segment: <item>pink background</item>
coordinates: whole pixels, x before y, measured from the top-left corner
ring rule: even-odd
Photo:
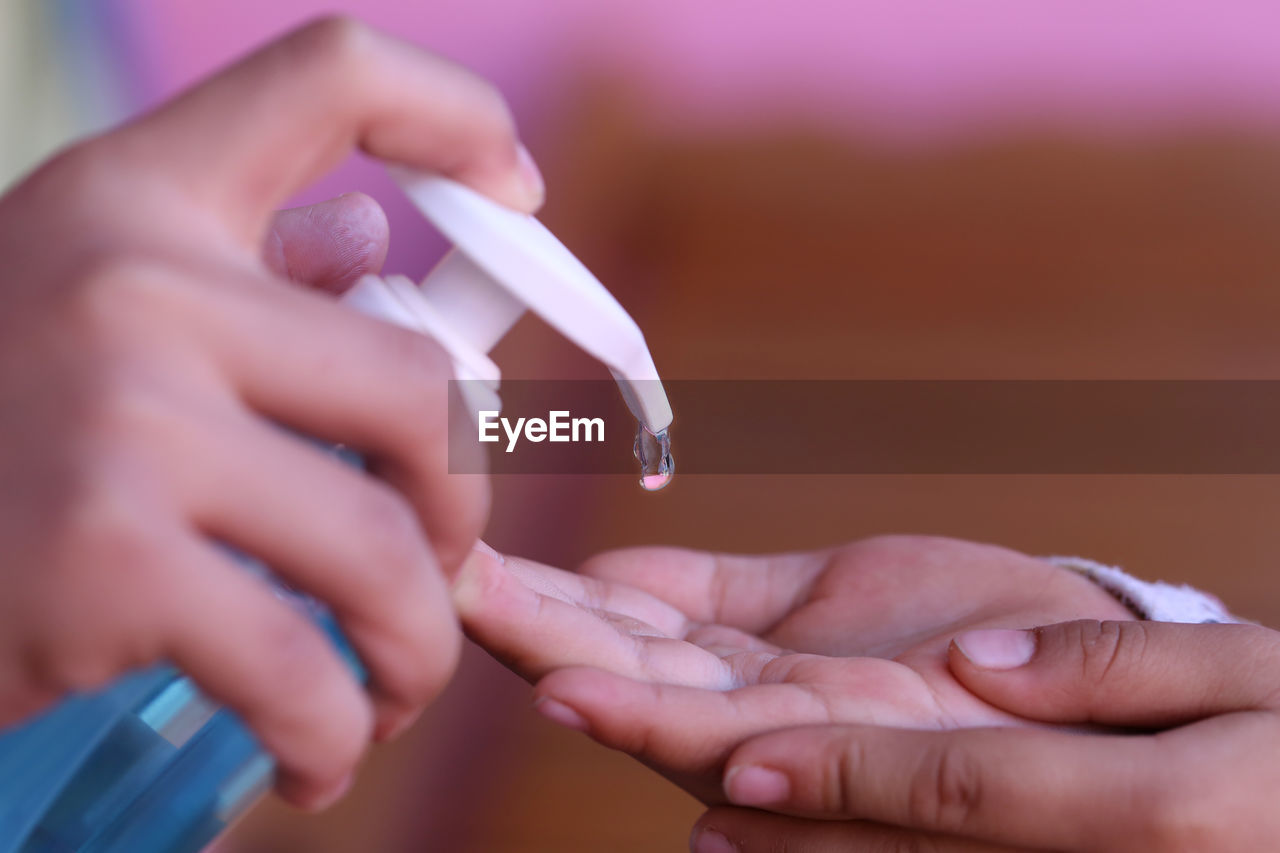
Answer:
[[[637,3],[584,0],[441,0],[432,3],[372,2],[327,5],[307,0],[230,0],[200,4],[145,0],[115,0],[132,32],[139,102],[149,104],[310,16],[342,10],[460,61],[499,84],[511,102],[534,154],[556,134],[553,117],[566,94],[594,75],[623,80],[644,95],[655,128],[683,132],[777,123],[820,125],[894,144],[925,144],[1039,124],[1090,135],[1143,134],[1209,124],[1271,129],[1280,124],[1280,4],[1258,0],[1210,3],[1076,0],[968,0],[964,3],[899,0],[768,2],[737,0],[647,0]],[[369,190],[388,205],[393,224],[411,215],[374,167],[351,164],[299,199],[309,201],[354,188]],[[420,274],[439,244],[394,240],[388,269]]]
[[[640,82],[663,104],[677,109],[681,122],[754,120],[798,112],[879,132],[927,137],[1007,122],[1050,119],[1128,130],[1190,119],[1272,124],[1280,120],[1280,5],[1262,0],[1207,3],[1074,0],[968,0],[962,3],[895,0],[768,2],[737,0],[649,0],[637,4],[590,0],[445,0],[429,3],[383,2],[324,4],[302,0],[224,0],[215,4],[178,4],[154,0],[116,0],[142,33],[150,96],[167,93],[255,44],[320,11],[342,10],[464,62],[499,83],[527,122],[554,96],[561,76],[583,65],[614,70]]]

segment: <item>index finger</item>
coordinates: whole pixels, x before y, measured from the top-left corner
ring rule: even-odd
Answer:
[[[218,210],[240,238],[257,245],[276,206],[358,148],[378,158],[446,174],[510,206],[530,213],[541,204],[541,180],[517,141],[513,119],[501,95],[492,85],[456,64],[392,38],[349,18],[329,17],[312,22],[261,49],[113,135],[127,149]]]
[[[1232,724],[1226,717],[1199,724],[1196,747],[1188,754],[1186,739],[1145,736],[1090,735],[1031,729],[975,729],[940,732],[860,726],[819,726],[773,732],[750,740],[737,749],[726,764],[724,788],[731,803],[801,816],[864,820],[1006,844],[1053,850],[1167,849],[1153,838],[1186,803],[1172,783],[1195,778],[1197,787],[1206,790],[1213,784],[1205,775],[1217,766],[1229,767],[1230,741],[1210,735],[1210,729]],[[1116,842],[1127,837],[1133,844],[1117,849]]]
[[[513,557],[498,559],[476,550],[468,558],[454,584],[454,601],[470,636],[523,677],[533,680],[565,666],[592,666],[641,678],[720,688],[730,686],[730,670],[719,657],[672,636],[685,628],[682,616],[635,591],[625,591],[565,592],[560,583],[573,590],[574,576]],[[594,607],[585,602],[588,595],[603,606]],[[607,606],[616,601],[625,609]]]

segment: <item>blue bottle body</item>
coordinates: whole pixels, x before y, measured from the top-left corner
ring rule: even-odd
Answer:
[[[48,711],[16,727],[0,730],[0,853],[198,853],[271,787],[275,762],[235,714],[206,698],[191,680],[172,666],[158,665],[123,676],[97,692],[69,697]],[[260,575],[323,628],[361,682],[366,673],[326,607],[281,585],[258,561],[236,554],[247,570]],[[343,459],[359,467],[360,458],[343,449],[333,449]]]
[[[270,788],[275,763],[234,713],[209,701],[188,678],[170,666],[157,666],[122,677],[101,691],[70,698],[19,727],[0,732],[0,853],[197,853]],[[328,614],[317,617],[359,673],[359,665]]]
[[[51,711],[0,738],[0,851],[18,853],[77,851],[198,851],[270,784],[272,764],[234,715],[211,704],[176,669],[160,666],[126,676],[99,693],[69,698]],[[244,787],[243,797],[236,798],[234,783]]]

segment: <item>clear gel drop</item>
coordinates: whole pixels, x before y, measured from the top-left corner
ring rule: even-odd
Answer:
[[[656,491],[665,487],[670,481],[674,472],[674,464],[670,448],[671,444],[669,430],[662,430],[656,434],[650,431],[642,424],[638,424],[633,452],[641,467],[640,485],[647,491]]]

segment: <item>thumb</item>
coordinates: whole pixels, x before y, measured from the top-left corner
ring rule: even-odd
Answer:
[[[1184,624],[1137,621],[1100,622],[1084,620],[1025,630],[977,630],[958,635],[949,649],[950,670],[964,686],[979,697],[1003,709],[1035,720],[1058,723],[1094,723],[1119,726],[1167,727],[1218,714],[1270,706],[1277,702],[1276,685],[1280,680],[1280,633],[1254,625]]]
[[[323,290],[341,292],[368,273],[377,273],[381,268],[388,248],[389,230],[386,215],[376,201],[364,194],[350,193],[314,205],[278,211],[275,215],[263,249],[264,262],[277,275]]]

